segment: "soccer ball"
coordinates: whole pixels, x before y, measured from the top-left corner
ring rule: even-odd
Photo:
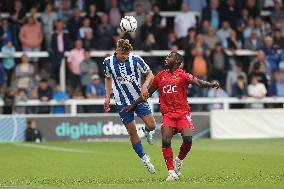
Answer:
[[[134,32],[137,28],[137,19],[136,21],[135,17],[131,16],[126,16],[122,18],[120,24],[121,29],[125,32]]]

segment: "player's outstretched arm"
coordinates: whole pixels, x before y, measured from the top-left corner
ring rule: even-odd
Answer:
[[[148,91],[149,91],[149,95],[145,100],[143,96],[142,98],[142,95],[135,101],[130,105],[126,107],[121,111],[125,112],[129,112],[133,110],[132,109],[136,107],[139,103],[144,102],[148,99],[147,98],[151,97],[153,93],[157,90],[157,88],[155,89],[151,87],[150,87]]]
[[[194,77],[192,81],[190,82],[193,84],[201,88],[214,88],[218,89],[220,86],[218,82],[218,81],[207,82],[207,81],[200,80],[195,77]]]
[[[144,83],[141,88],[141,96],[145,101],[149,96],[150,95],[148,90],[148,86],[152,83],[154,76],[151,70],[148,70],[145,75],[146,75],[146,79]]]

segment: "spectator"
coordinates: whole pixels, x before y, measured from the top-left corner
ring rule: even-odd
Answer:
[[[228,59],[220,42],[215,45],[215,49],[211,52],[211,55],[210,59],[212,63],[212,67],[211,78],[220,82],[220,86],[222,87],[225,85],[225,81],[227,72],[229,69],[229,64]]]
[[[202,20],[201,27],[201,28],[199,32],[200,34],[207,35],[209,31],[209,27],[211,27],[210,23],[208,22],[210,21],[205,20],[203,22]]]
[[[37,127],[35,120],[28,120],[27,124],[28,122],[27,129],[25,131],[25,141],[28,142],[38,142],[36,143],[42,142],[42,135],[40,131]]]
[[[133,11],[134,5],[134,1],[132,0],[119,0],[118,4],[119,8],[122,12],[128,12]]]
[[[28,92],[34,85],[34,70],[33,66],[29,63],[29,57],[25,54],[21,57],[21,61],[20,64],[17,65],[15,69],[16,85],[16,89],[23,88],[27,90]]]
[[[169,31],[168,33],[166,42],[162,48],[163,50],[167,50],[171,48],[173,46],[171,45],[177,44],[177,38],[174,32],[173,31]]]
[[[9,23],[8,19],[3,19],[2,22],[2,26],[0,26],[0,39],[1,47],[5,46],[9,41],[12,41],[12,43],[15,39],[16,38],[15,33],[10,26]]]
[[[59,19],[61,19],[65,25],[68,21],[69,21],[71,17],[73,12],[71,8],[71,5],[69,0],[62,0],[62,4],[59,8],[58,13]],[[79,11],[81,10],[79,9],[78,9]]]
[[[228,97],[228,95],[222,88],[216,89],[217,88],[212,88],[210,89],[209,89],[208,93],[208,97],[211,98],[221,98]],[[215,109],[222,109],[223,107],[221,106],[224,106],[220,103],[215,103],[208,106],[209,111],[210,110]]]
[[[149,34],[151,33],[154,34],[155,38],[157,35],[157,29],[155,25],[153,25],[152,20],[152,16],[149,14],[145,14],[145,21],[143,25],[141,26],[140,30],[139,34],[140,32],[140,37],[142,42],[144,42]]]
[[[236,82],[232,85],[232,95],[230,96],[235,97],[236,97],[240,99],[243,99],[247,97],[248,96],[248,92],[246,79],[243,75],[239,75],[237,78]],[[237,104],[231,104],[230,108],[240,109],[245,108],[245,104],[239,103]]]
[[[204,40],[210,50],[213,50],[216,44],[217,43],[221,40],[217,37],[215,30],[211,25],[208,29],[208,34],[204,35]]]
[[[205,6],[206,8],[207,2],[206,0],[198,0],[200,1],[192,0],[183,0],[183,3],[185,3],[190,7],[191,11],[197,12],[201,12],[202,11]],[[210,5],[212,2],[213,1],[210,1]]]
[[[258,50],[259,50],[263,48],[264,45],[262,40],[261,38],[257,36],[257,30],[255,29],[253,29],[251,33],[251,34],[250,38],[245,39],[244,48],[246,49],[255,50],[253,51]]]
[[[245,72],[244,73],[242,69],[242,65],[241,63],[237,63],[233,66],[233,70],[228,72],[226,79],[226,90],[230,97],[231,95],[232,97],[232,87],[237,81],[238,76],[242,76],[244,78],[245,84],[249,83],[247,81],[247,76]]]
[[[248,11],[251,17],[252,16],[254,18],[255,18],[260,15],[260,12],[256,3],[256,0],[247,0],[244,9],[245,7]]]
[[[106,13],[103,13],[100,18],[101,19],[101,23],[99,25],[97,29],[97,31],[98,47],[99,50],[107,50],[109,42],[110,42],[113,33],[113,29],[109,23],[108,16]]]
[[[103,98],[105,95],[105,90],[103,82],[100,80],[99,75],[93,75],[92,78],[91,82],[87,85],[86,90],[86,97],[90,99],[91,98]]]
[[[39,100],[43,102],[47,102],[51,100],[53,95],[53,91],[51,87],[48,85],[47,80],[43,79],[40,82],[39,86],[38,91],[37,90]],[[40,106],[39,109],[38,113],[41,114],[49,114],[50,112],[50,106]]]
[[[84,0],[76,0],[74,1],[73,2],[73,6],[71,7],[76,7],[80,9],[80,11],[84,12],[87,6],[86,1]]]
[[[276,29],[274,33],[273,40],[274,41],[273,46],[276,50],[280,49],[284,49],[284,39],[282,31],[280,29]]]
[[[4,97],[3,99],[4,103],[3,110],[2,114],[11,114],[13,113],[14,103],[15,96],[14,91],[12,88],[8,87],[8,89],[7,87],[4,93]]]
[[[270,17],[273,24],[274,24],[278,21],[276,20],[280,20],[283,21],[284,17],[284,11],[282,9],[281,3],[278,1],[274,1],[274,7]]]
[[[14,21],[22,23],[25,17],[26,12],[23,7],[22,2],[21,0],[15,0],[11,11],[10,10],[11,19],[12,17],[12,22],[16,22]]]
[[[81,78],[81,82],[82,90],[85,97],[85,95],[86,87],[88,83],[92,80],[92,76],[95,75],[99,74],[99,70],[98,63],[92,60],[89,51],[85,51],[84,55],[86,56],[80,65]]]
[[[97,8],[95,4],[91,4],[88,9],[87,12],[86,18],[89,18],[90,22],[90,26],[92,27],[93,31],[96,31],[97,29],[97,27],[100,21],[100,17],[97,14]]]
[[[47,50],[51,50],[51,39],[53,32],[53,27],[55,22],[58,18],[57,14],[53,11],[53,4],[51,3],[47,3],[44,13],[41,14],[41,18],[43,26],[43,31],[45,39]]]
[[[218,29],[221,21],[220,20],[220,16],[218,8],[219,8],[219,0],[210,0],[210,4],[202,10],[202,22],[206,20],[207,21],[209,22],[212,27],[216,30]]]
[[[43,38],[43,34],[40,26],[31,15],[30,17],[28,17],[26,22],[22,27],[19,34],[19,37],[22,44],[23,51],[28,52],[39,52]],[[31,58],[30,61],[35,64],[34,65],[35,69],[35,73],[38,74],[39,72],[38,58]]]
[[[80,86],[80,66],[81,62],[85,59],[83,46],[81,45],[83,45],[81,40],[77,40],[76,42],[75,40],[75,48],[70,51],[68,56],[67,58],[69,74],[69,79],[70,91],[69,95],[73,93],[74,89]]]
[[[150,2],[148,1],[150,0],[135,0],[135,1],[134,5],[138,5],[137,4],[141,5],[142,10],[143,12],[147,12],[152,9],[152,6]]]
[[[178,40],[183,41],[185,38],[187,34],[188,29],[194,27],[195,27],[196,23],[196,19],[194,14],[193,13],[189,11],[189,8],[187,4],[183,3],[181,6],[181,12],[179,12],[176,16],[174,22],[175,24],[174,29],[175,27],[175,32],[177,36]]]
[[[257,99],[261,99],[265,97],[267,92],[267,91],[263,83],[259,83],[257,76],[252,76],[251,79],[251,84],[248,85],[248,94],[249,96]],[[257,103],[253,103],[255,104],[251,104],[251,108],[264,108],[263,104]]]
[[[79,33],[79,38],[84,39],[86,38],[87,33],[92,33],[93,35],[93,30],[90,26],[90,22],[89,18],[84,18],[83,23],[81,28],[80,26]]]
[[[248,21],[247,25],[243,32],[243,36],[245,39],[250,37],[252,35],[252,31],[255,30],[256,30],[257,34],[257,37],[261,37],[261,33],[258,27],[257,29],[255,26],[255,22],[253,18],[251,16]]]
[[[134,17],[136,18],[137,22],[137,30],[135,31],[140,31],[140,27],[144,24],[144,14],[143,9],[141,5],[142,4],[137,3],[139,4],[136,4],[134,10],[135,12]]]
[[[92,77],[92,81],[87,85],[85,93],[86,93],[86,97],[89,99],[93,99],[102,98],[105,96],[105,88],[103,83],[100,79],[98,75],[93,75]],[[103,112],[103,109],[101,107],[95,106],[87,106],[87,112],[90,113],[99,112]]]
[[[238,75],[236,82],[232,85],[232,95],[230,96],[235,97],[242,99],[248,96],[247,85],[246,78],[242,75]]]
[[[59,105],[53,106],[53,113],[58,114],[64,114],[66,110],[65,109],[65,105],[64,105],[67,99],[68,101],[69,97],[67,93],[63,91],[62,90],[60,85],[58,84],[56,84],[55,89],[53,93],[52,99],[53,99],[57,101],[61,104],[63,105]]]
[[[6,82],[8,87],[12,86],[11,85],[12,77],[13,71],[14,73],[15,63],[14,57],[15,51],[15,47],[12,46],[12,42],[10,41],[8,41],[6,45],[2,47],[1,52],[3,53],[4,57],[2,61],[5,71],[7,78],[7,82]]]
[[[117,28],[119,27],[122,16],[122,14],[119,9],[118,6],[118,1],[116,0],[112,0],[111,3],[111,8],[109,12],[109,16],[110,24],[113,28]]]
[[[79,29],[81,26],[82,20],[81,16],[81,12],[80,9],[76,8],[73,11],[73,15],[67,22],[67,29],[70,35],[71,40],[74,41],[78,39],[78,35]]]
[[[217,35],[219,39],[220,39],[223,44],[225,40],[229,37],[231,32],[232,32],[232,30],[230,26],[228,21],[223,21],[221,27],[217,32]]]
[[[16,104],[20,102],[26,102],[28,100],[27,91],[25,89],[21,88],[19,89],[18,90],[17,95],[15,97],[15,102]],[[18,114],[26,114],[26,106],[16,106],[15,108],[15,112]]]
[[[194,51],[193,54],[194,55],[192,60],[190,64],[188,66],[187,70],[189,70],[189,72],[193,74],[194,77],[199,77],[197,78],[205,80],[208,78],[209,72],[209,62],[205,56],[204,55],[202,47],[198,46],[197,46]],[[204,97],[207,96],[207,91],[204,89],[202,89],[197,87],[195,88],[196,94],[196,95],[200,97]]]
[[[242,45],[241,40],[238,40],[236,31],[234,30],[232,30],[230,34],[229,38],[226,39],[223,43],[223,47],[226,49],[230,50],[234,50],[241,49]]]
[[[0,64],[0,91],[2,87],[2,86],[6,83],[5,72],[4,68],[2,64]]]
[[[254,65],[258,63],[260,64],[260,70],[264,73],[266,74],[267,78],[271,78],[271,66],[270,64],[266,59],[265,53],[262,51],[258,51],[256,58],[249,64],[249,74],[251,74],[253,70]]]
[[[97,45],[95,40],[94,37],[93,32],[89,31],[88,33],[87,31],[85,38],[83,40],[83,45],[84,49],[89,50],[95,50],[97,49]]]
[[[264,37],[271,36],[272,34],[271,24],[267,21],[263,20],[262,18],[258,16],[258,17],[255,18],[255,27],[259,30],[262,37]]]
[[[147,52],[154,50],[157,50],[158,48],[158,43],[157,45],[156,40],[154,34],[151,33],[150,32],[146,38],[146,40],[142,47],[143,50]],[[159,62],[160,59],[156,57],[145,57],[144,60],[153,70],[156,70],[156,68],[160,63],[159,64],[160,60]]]
[[[259,82],[264,84],[267,90],[268,88],[268,80],[264,72],[261,68],[261,67],[260,63],[256,63],[255,65],[254,63],[253,69],[250,75],[249,74],[249,79],[250,81],[252,77],[257,77],[258,81]]]
[[[226,0],[223,5],[223,6],[220,7],[220,15],[222,22],[227,21],[228,21],[228,24],[234,29],[236,29],[237,23],[237,21],[239,10],[237,9],[235,0]]]
[[[284,76],[282,79],[281,71],[279,70],[274,73],[274,78],[271,83],[268,91],[268,96],[279,97],[284,97]]]
[[[62,20],[57,20],[55,23],[55,31],[52,36],[51,41],[51,55],[50,53],[51,59],[51,64],[52,78],[56,81],[54,82],[59,83],[59,80],[60,68],[62,60],[64,57],[64,52],[69,50],[71,45],[70,42],[69,34],[63,31],[63,24]]]
[[[160,6],[158,4],[154,4],[153,7],[153,11],[152,22],[156,27],[160,28],[164,28],[166,24],[165,22],[166,22],[165,18],[162,17],[160,11]]]
[[[37,100],[39,99],[38,96],[37,88],[36,87],[32,87],[29,91],[27,91],[29,101],[30,100]],[[38,107],[34,106],[30,106],[26,108],[27,115],[28,114],[37,114],[38,112]]]

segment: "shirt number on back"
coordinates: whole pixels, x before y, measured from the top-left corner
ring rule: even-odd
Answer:
[[[168,93],[169,94],[173,93],[177,93],[176,88],[178,87],[176,85],[172,86],[173,85],[167,85],[163,86],[163,93]]]

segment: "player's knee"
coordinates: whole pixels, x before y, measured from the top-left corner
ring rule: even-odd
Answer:
[[[170,148],[171,146],[171,140],[167,139],[162,139],[162,148]]]
[[[192,136],[182,136],[183,141],[185,144],[189,144],[192,143]]]
[[[156,126],[155,122],[153,123],[147,124],[147,128],[152,131],[153,129],[154,131]]]

